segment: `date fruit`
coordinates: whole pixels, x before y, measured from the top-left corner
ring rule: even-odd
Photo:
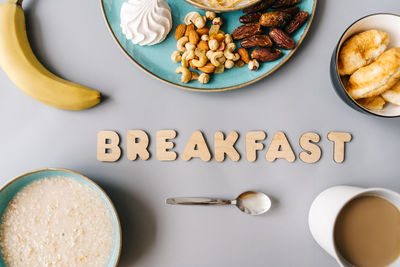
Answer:
[[[243,24],[259,22],[259,20],[262,14],[262,12],[258,12],[254,13],[246,14],[239,18],[239,22],[243,23]]]
[[[291,17],[292,16],[288,13],[280,11],[272,11],[270,12],[264,13],[260,18],[260,23],[262,26],[269,27],[281,27],[288,23],[290,21]]]
[[[292,7],[285,7],[277,9],[276,10],[276,11],[280,11],[288,13],[293,17],[294,16],[298,13],[300,12],[300,8],[298,6],[294,6]]]
[[[308,12],[306,11],[302,11],[304,12],[299,12],[289,23],[285,28],[286,33],[287,33],[290,35],[297,31],[298,29],[304,25],[308,18]]]
[[[275,1],[276,0],[262,0],[260,3],[256,4],[244,9],[243,10],[244,13],[252,13],[262,11],[267,9],[271,7]]]
[[[245,39],[243,38],[249,37],[254,35],[259,34],[262,32],[260,23],[250,23],[241,26],[234,30],[231,35],[236,40]]]
[[[301,3],[301,0],[276,0],[272,6],[272,8],[275,8],[286,7]]]
[[[296,45],[295,41],[285,32],[282,30],[278,28],[274,28],[270,31],[269,35],[274,42],[275,42],[277,46],[283,49],[290,50],[294,49],[294,48]]]
[[[241,42],[241,46],[244,48],[263,47],[271,47],[273,44],[271,40],[268,36],[264,35],[256,35],[249,37],[242,40]]]
[[[254,50],[251,54],[251,56],[253,59],[257,59],[258,61],[267,62],[275,61],[283,56],[283,52],[281,50],[272,48],[262,48]]]

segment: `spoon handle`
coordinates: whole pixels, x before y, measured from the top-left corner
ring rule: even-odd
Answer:
[[[210,198],[168,198],[166,201],[167,204],[178,205],[228,205],[233,204],[231,200],[214,199]]]

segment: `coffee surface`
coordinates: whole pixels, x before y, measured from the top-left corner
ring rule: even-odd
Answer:
[[[392,203],[382,198],[374,196],[363,196],[350,201],[341,211],[337,219],[334,232],[336,248],[345,259],[357,267],[376,267],[387,266],[394,262],[400,254],[400,212]]]

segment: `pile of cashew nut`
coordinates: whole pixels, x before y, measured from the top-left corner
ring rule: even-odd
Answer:
[[[210,82],[210,74],[215,73],[224,73],[225,69],[230,69],[234,67],[243,67],[244,63],[236,49],[236,44],[234,43],[230,34],[225,34],[220,28],[222,24],[222,18],[216,17],[216,13],[207,11],[204,17],[199,12],[191,12],[186,15],[185,20],[185,24],[178,25],[175,34],[177,41],[177,50],[172,53],[171,60],[177,63],[181,62],[181,66],[177,68],[175,72],[182,74],[181,79],[181,83],[187,83],[193,80],[197,80],[204,84]],[[211,27],[207,28],[207,21],[211,21]],[[196,70],[201,71],[200,75]]]

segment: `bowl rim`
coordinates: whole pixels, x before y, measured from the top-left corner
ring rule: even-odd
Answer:
[[[59,171],[69,173],[78,176],[82,178],[101,191],[103,195],[111,205],[112,210],[115,215],[117,220],[117,224],[119,239],[118,250],[118,254],[115,262],[113,263],[114,267],[117,267],[120,259],[122,248],[122,230],[120,221],[119,216],[115,207],[112,201],[106,192],[95,182],[93,180],[82,174],[72,170],[63,168],[45,168],[41,169],[38,169],[27,172],[12,179],[3,186],[1,187],[0,192],[1,193],[10,185],[16,181],[28,175],[40,172],[47,171]]]
[[[221,13],[226,12],[231,12],[241,10],[243,9],[259,3],[263,0],[256,0],[252,2],[250,2],[244,5],[237,7],[225,8],[217,7],[213,7],[202,4],[193,0],[184,0],[188,3],[194,6],[194,7],[208,11],[212,11]]]
[[[352,23],[348,26],[340,37],[335,49],[335,75],[340,84],[341,89],[345,92],[346,97],[359,108],[368,113],[369,114],[379,117],[384,118],[396,118],[400,117],[400,113],[399,115],[384,115],[372,112],[372,111],[367,109],[362,106],[356,101],[351,97],[349,95],[343,83],[338,71],[338,63],[339,53],[343,44],[344,44],[344,37],[350,29],[352,27],[359,22],[365,19],[373,16],[384,15],[392,16],[397,17],[400,19],[400,15],[394,13],[386,12],[379,12],[363,16]]]
[[[313,2],[312,11],[309,17],[308,22],[305,29],[303,34],[297,43],[295,48],[278,64],[268,72],[252,80],[232,86],[227,87],[207,88],[203,89],[180,84],[171,82],[153,73],[147,69],[134,59],[124,48],[118,40],[112,29],[109,21],[105,11],[104,2],[106,0],[99,0],[102,11],[103,17],[108,29],[112,36],[115,42],[126,56],[137,66],[143,71],[152,77],[168,85],[189,91],[205,93],[212,93],[230,91],[236,90],[256,83],[271,75],[286,63],[294,54],[299,48],[308,34],[312,24],[314,20],[318,0],[312,0]]]

